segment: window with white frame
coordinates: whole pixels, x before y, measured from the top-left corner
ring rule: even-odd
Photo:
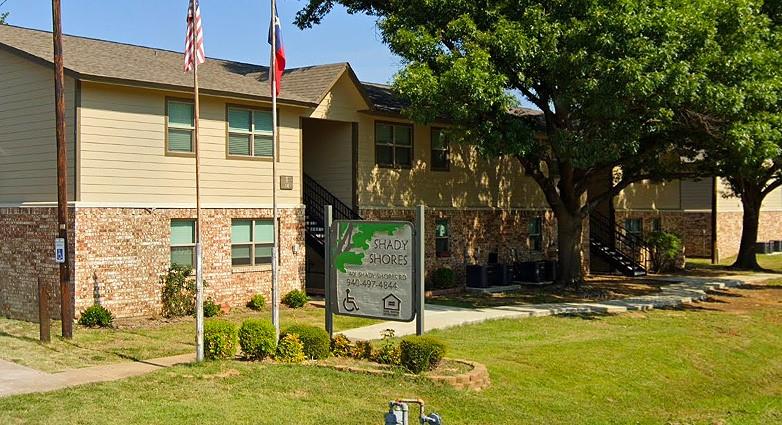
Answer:
[[[229,107],[227,112],[228,118],[228,134],[227,147],[229,156],[263,157],[272,158],[274,150],[272,124],[272,116],[271,111],[266,111],[232,107]]]
[[[252,220],[250,219],[235,219],[232,221],[231,246],[232,266],[251,266],[271,263],[272,259],[272,252],[274,241],[273,221],[265,219]]]

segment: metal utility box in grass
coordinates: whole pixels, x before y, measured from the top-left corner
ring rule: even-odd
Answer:
[[[416,224],[400,221],[331,220],[331,209],[326,206],[326,256],[325,263],[327,308],[326,321],[327,330],[332,333],[331,314],[406,322],[417,320],[417,333],[423,333],[423,244],[421,240],[423,235],[423,207],[419,207]]]

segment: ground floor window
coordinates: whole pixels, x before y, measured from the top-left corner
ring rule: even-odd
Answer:
[[[638,218],[629,218],[625,220],[625,231],[629,234],[634,236],[641,237],[643,232],[642,227],[642,219]]]
[[[435,239],[436,257],[446,257],[450,256],[450,236],[449,231],[448,220],[444,219],[437,219],[435,225]]]
[[[652,222],[652,231],[655,232],[662,232],[662,227],[661,218],[657,217],[659,218],[654,218]]]
[[[528,245],[531,250],[536,251],[542,251],[542,220],[539,216],[531,219],[528,223]]]
[[[273,220],[263,220],[237,219],[232,221],[231,247],[232,263],[233,266],[250,266],[271,263],[274,240]]]
[[[176,264],[184,266],[194,267],[195,261],[196,225],[195,220],[172,220],[170,226],[171,233],[170,244],[170,261],[172,265]]]

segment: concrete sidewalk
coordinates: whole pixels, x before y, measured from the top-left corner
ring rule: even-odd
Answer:
[[[731,276],[720,278],[704,278],[673,276],[662,276],[655,279],[672,282],[668,285],[663,286],[661,292],[655,294],[601,302],[515,305],[488,308],[472,309],[429,304],[425,305],[425,330],[429,331],[499,319],[513,319],[568,314],[614,314],[632,311],[650,310],[656,308],[668,308],[706,299],[708,290],[740,286],[744,284],[782,277],[774,274],[756,274],[751,276]],[[387,329],[393,329],[395,336],[415,335],[416,323],[390,322],[391,321],[345,331],[340,333],[353,340],[370,340],[382,338],[382,333]]]
[[[194,353],[176,356],[133,362],[104,365],[70,370],[52,374],[43,372],[0,359],[0,397],[31,393],[52,391],[79,385],[117,380],[149,373],[166,367],[193,362],[195,358]]]

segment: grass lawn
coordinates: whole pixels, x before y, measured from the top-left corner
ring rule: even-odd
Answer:
[[[289,366],[228,361],[192,366],[181,366],[122,381],[85,386],[56,392],[0,399],[0,416],[6,424],[89,423],[112,424],[189,424],[196,423],[245,424],[380,424],[387,401],[400,397],[422,397],[430,410],[442,414],[446,424],[594,423],[757,424],[782,423],[782,287],[754,286],[717,295],[712,301],[680,310],[663,310],[614,316],[556,317],[494,321],[432,333],[448,342],[451,357],[473,360],[487,364],[493,384],[482,392],[461,391],[415,378],[358,375],[310,366]]]
[[[743,273],[739,271],[733,271],[727,268],[735,261],[735,257],[731,257],[721,261],[719,264],[712,264],[709,259],[695,258],[687,258],[687,269],[691,271],[716,271],[722,273],[728,272],[737,273]],[[761,254],[756,256],[760,266],[770,271],[782,273],[782,254]]]
[[[52,343],[41,345],[38,341],[38,324],[0,318],[0,358],[48,372],[55,372],[67,369],[134,360],[142,360],[187,353],[195,351],[194,335],[195,323],[193,318],[181,318],[166,322],[158,320],[117,320],[117,329],[92,329],[75,326],[73,339],[69,341],[58,338],[61,322],[52,322]],[[309,305],[301,309],[281,308],[281,320],[283,328],[295,323],[324,326],[324,309]],[[271,318],[270,310],[255,312],[248,310],[235,310],[223,318],[238,323],[249,317]],[[376,321],[335,316],[335,330],[342,330],[370,324]]]

